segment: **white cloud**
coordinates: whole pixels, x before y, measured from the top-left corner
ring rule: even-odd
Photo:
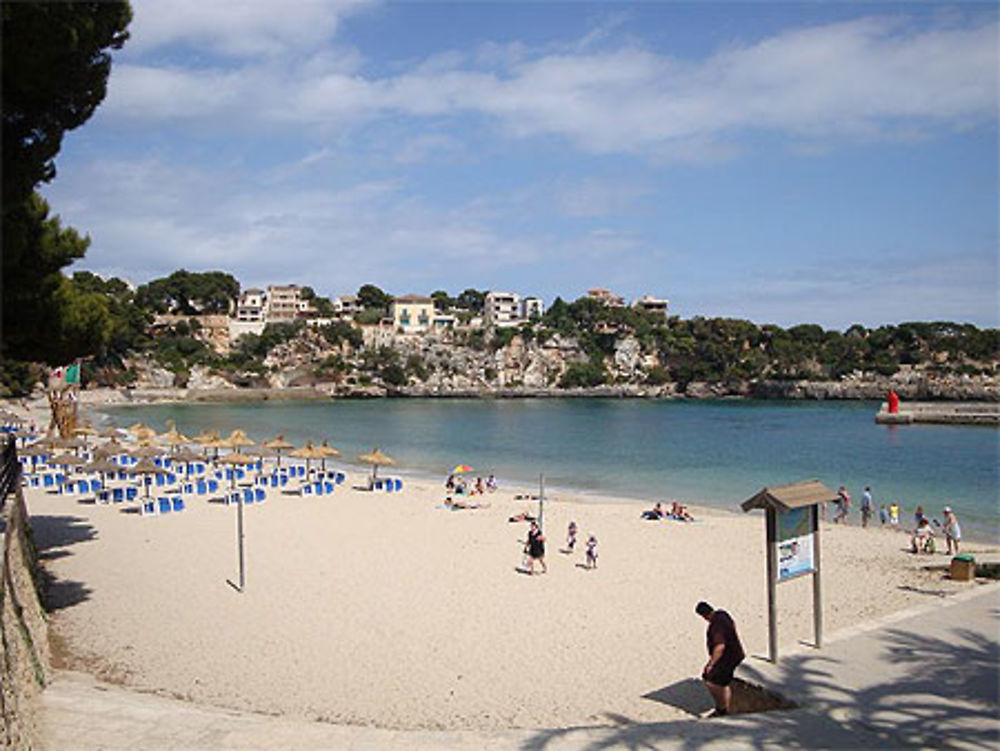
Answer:
[[[133,21],[127,51],[141,53],[178,43],[203,46],[210,53],[239,57],[264,55],[295,54],[310,49],[335,35],[342,17],[371,4],[368,0],[313,0],[291,4],[252,0],[139,0],[133,3]]]
[[[362,123],[401,115],[420,118],[477,115],[497,123],[514,137],[557,135],[592,153],[635,153],[656,158],[728,158],[740,148],[734,141],[754,131],[771,131],[802,138],[911,138],[937,127],[961,128],[997,118],[997,24],[913,30],[879,18],[862,20],[786,31],[752,44],[732,45],[699,62],[679,61],[664,54],[632,45],[605,52],[503,53],[503,48],[481,49],[478,60],[455,51],[435,56],[399,75],[380,78],[361,75],[357,59],[347,66],[314,57],[300,65],[293,54],[279,61],[215,70],[152,69],[150,65],[117,67],[111,81],[109,104],[117,114],[135,118],[178,116],[218,121],[221,115],[239,116],[244,124],[276,122],[325,127]],[[480,67],[484,58],[496,64],[492,71]],[[208,29],[215,10],[203,20]]]

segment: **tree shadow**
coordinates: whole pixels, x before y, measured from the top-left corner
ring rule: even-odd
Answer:
[[[36,515],[31,517],[30,522],[32,533],[36,548],[39,553],[45,552],[96,539],[96,530],[85,518],[71,516],[44,516]]]
[[[611,724],[599,727],[541,730],[521,745],[525,750],[557,749],[570,742],[589,751],[609,748],[652,749],[668,742],[672,748],[693,749],[730,744],[757,748],[878,747],[924,746],[942,748],[996,748],[1000,730],[1000,685],[997,678],[1000,661],[1000,642],[991,636],[963,627],[950,628],[945,637],[926,636],[898,626],[875,636],[877,660],[868,664],[876,681],[864,688],[849,688],[837,676],[865,667],[860,655],[846,662],[817,652],[788,657],[764,674],[745,662],[740,671],[746,681],[774,687],[802,709],[734,715],[721,720],[682,720],[658,723],[628,723],[626,718],[608,716]],[[696,679],[685,679],[641,697],[694,713],[703,705],[697,690],[705,691]],[[879,681],[878,664],[886,665],[885,676]],[[573,736],[585,732],[583,739]]]
[[[72,555],[68,548],[73,545],[94,540],[97,535],[95,528],[85,519],[73,516],[51,516],[37,515],[31,517],[30,524],[39,561],[46,563]],[[47,611],[52,612],[73,606],[89,598],[92,590],[82,582],[58,579],[43,564],[39,572],[41,602]]]

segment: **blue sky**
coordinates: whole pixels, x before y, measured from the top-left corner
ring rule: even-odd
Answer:
[[[998,14],[993,3],[485,3],[133,0],[132,39],[116,54],[107,99],[89,123],[67,136],[57,161],[58,177],[42,191],[64,221],[91,235],[92,246],[78,267],[142,283],[180,268],[230,271],[246,286],[298,282],[331,297],[371,282],[394,294],[475,287],[574,300],[592,287],[608,287],[630,299],[646,294],[669,298],[677,315],[731,316],[785,325],[814,321],[829,327],[946,319],[998,326]]]

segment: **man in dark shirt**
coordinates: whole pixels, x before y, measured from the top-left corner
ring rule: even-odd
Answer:
[[[696,613],[708,621],[707,644],[709,659],[702,672],[702,678],[714,701],[716,708],[711,717],[726,716],[731,709],[732,695],[730,685],[736,667],[743,661],[745,654],[732,619],[725,611],[715,609],[706,602],[699,602],[695,609]]]

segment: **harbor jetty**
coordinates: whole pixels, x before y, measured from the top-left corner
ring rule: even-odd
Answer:
[[[890,411],[889,402],[883,402],[875,418],[876,423],[892,425],[923,423],[1000,426],[1000,402],[900,402],[897,411]]]

